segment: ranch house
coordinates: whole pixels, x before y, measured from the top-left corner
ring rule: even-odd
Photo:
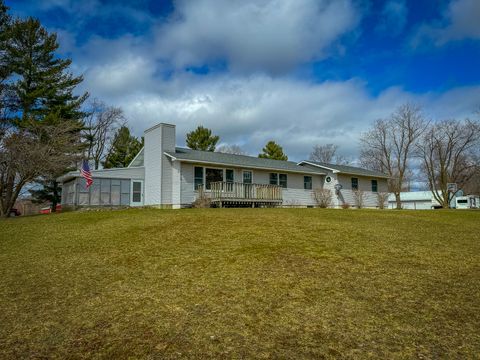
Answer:
[[[379,206],[379,194],[387,192],[387,175],[377,172],[356,167],[304,161],[297,162],[266,159],[250,156],[193,150],[176,146],[176,141],[175,125],[160,123],[144,131],[145,146],[127,168],[92,170],[93,183],[88,189],[79,171],[70,172],[57,179],[63,186],[62,197],[62,205],[66,207],[123,206],[153,206],[169,208],[190,207],[199,196],[209,197],[214,205],[221,207],[236,206],[260,207],[267,206],[289,206],[312,207],[317,205],[314,195],[323,189],[331,190],[331,207],[355,206],[360,192],[364,207],[374,208]]]

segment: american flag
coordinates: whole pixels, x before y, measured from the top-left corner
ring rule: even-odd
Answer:
[[[86,188],[90,188],[88,187],[91,186],[93,182],[92,175],[90,170],[89,165],[87,160],[84,160],[82,164],[82,167],[80,171],[83,178],[84,177],[86,181]]]

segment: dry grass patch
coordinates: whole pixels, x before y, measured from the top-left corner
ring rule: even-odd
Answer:
[[[193,209],[189,210],[126,210],[109,212],[75,213],[0,221],[0,358],[87,358],[91,357],[122,358],[132,357],[175,358],[359,358],[473,358],[480,353],[480,253],[479,212],[461,211],[388,211],[301,209]]]

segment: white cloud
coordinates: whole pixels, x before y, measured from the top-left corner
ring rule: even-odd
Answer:
[[[407,101],[418,103],[424,107],[426,113],[437,119],[454,117],[459,118],[470,115],[478,105],[476,99],[480,98],[480,86],[460,88],[439,94],[433,93],[415,95],[394,87],[386,90],[376,97],[369,95],[364,83],[358,80],[339,82],[327,82],[316,84],[288,79],[282,79],[261,75],[242,77],[220,76],[208,79],[184,75],[163,84],[158,92],[126,92],[122,95],[117,94],[108,99],[108,103],[117,104],[124,109],[136,134],[140,135],[144,129],[158,122],[169,122],[177,125],[177,144],[183,144],[186,133],[201,124],[208,127],[221,136],[222,142],[238,144],[255,156],[267,141],[273,139],[282,145],[292,160],[299,160],[307,157],[314,144],[337,143],[343,154],[356,158],[360,134],[367,129],[375,119],[388,116],[397,106]]]
[[[175,67],[196,66],[217,61],[227,61],[231,69],[243,71],[259,70],[271,73],[281,73],[291,69],[298,64],[325,56],[327,47],[358,23],[359,17],[355,8],[350,0],[234,0],[230,1],[218,0],[198,0],[194,1],[177,1],[176,10],[170,22],[161,26],[157,31],[159,55],[173,62]]]
[[[407,6],[405,0],[391,0],[386,2],[382,10],[379,24],[376,30],[383,33],[388,36],[394,36],[398,35],[402,32],[405,27],[407,20],[408,11]]]
[[[472,39],[476,40],[480,39],[480,0],[452,0],[443,14],[442,20],[436,23],[422,25],[412,42],[413,46],[417,46],[427,40],[432,40],[436,46],[441,46],[449,42],[466,39]]]
[[[213,0],[199,0],[192,2],[179,2],[176,16],[183,16],[150,36],[137,37],[128,35],[113,39],[93,37],[81,48],[70,46],[73,53],[75,72],[84,74],[85,78],[82,88],[91,92],[92,96],[123,108],[136,135],[141,135],[144,129],[158,122],[169,122],[177,125],[177,143],[182,145],[186,133],[200,124],[205,125],[221,136],[222,142],[239,144],[251,154],[256,155],[267,141],[273,139],[279,142],[293,161],[306,158],[314,144],[337,143],[344,155],[356,157],[359,137],[375,119],[387,116],[399,105],[407,101],[419,103],[435,118],[466,117],[479,106],[480,86],[458,88],[441,93],[411,94],[397,87],[388,88],[375,97],[370,94],[365,83],[360,79],[314,83],[278,74],[303,61],[323,55],[329,44],[355,23],[352,5],[348,1],[315,2],[307,0],[291,2],[259,1],[223,1],[213,6]],[[169,55],[177,66],[200,65],[217,57],[224,57],[235,68],[243,71],[201,76],[182,71],[170,72]],[[209,12],[206,5],[212,5],[214,9]],[[271,9],[274,3],[279,8]],[[269,75],[256,70],[265,70]]]

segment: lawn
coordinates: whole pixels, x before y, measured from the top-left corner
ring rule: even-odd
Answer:
[[[289,358],[478,358],[480,354],[480,211],[391,211],[299,209],[227,209],[137,210],[72,213],[1,220],[0,228],[0,358]]]

